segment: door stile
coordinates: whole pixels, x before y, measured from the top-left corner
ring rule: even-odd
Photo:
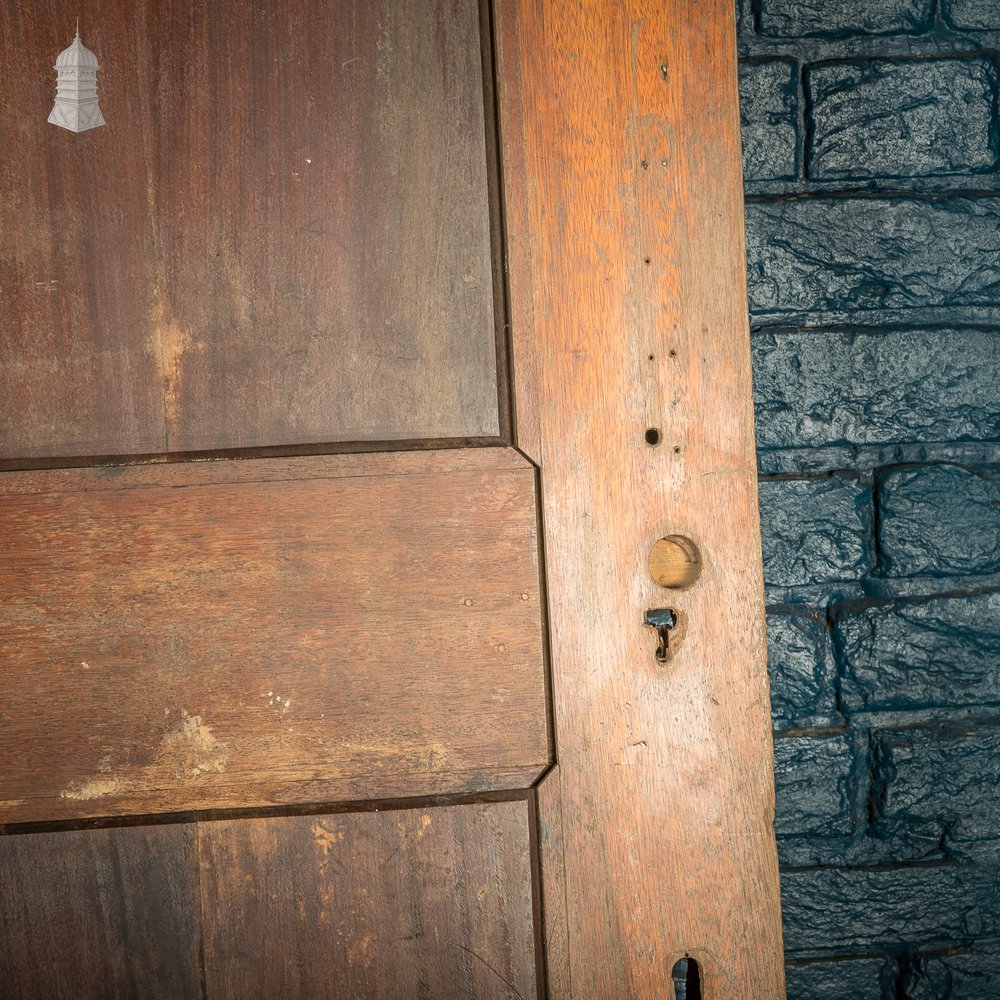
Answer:
[[[549,987],[551,997],[662,997],[673,995],[672,966],[687,955],[697,960],[705,999],[784,996],[777,862],[773,830],[773,779],[746,304],[734,22],[730,3],[713,0],[693,8],[680,0],[503,0],[495,5],[501,146],[506,214],[517,446],[540,467],[557,765],[537,790]],[[657,586],[646,567],[651,546],[664,535],[682,535],[695,549],[700,578],[677,590]],[[677,622],[657,659],[658,634],[644,623],[650,611]]]

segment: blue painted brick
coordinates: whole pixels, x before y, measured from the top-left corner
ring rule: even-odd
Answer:
[[[985,944],[960,954],[910,956],[900,978],[901,994],[909,1000],[989,1000],[1000,996],[1000,946]]]
[[[935,865],[880,869],[843,869],[829,868],[783,872],[782,899],[786,952],[790,956],[826,955],[894,949],[920,943],[957,944],[979,937],[1000,936],[1000,869],[990,866]]]
[[[811,0],[760,0],[759,30],[761,34],[782,37],[817,36],[835,37],[856,34],[912,33],[926,30],[930,25],[933,0]]]
[[[886,832],[917,843],[936,844],[952,859],[1000,862],[1000,730],[995,719],[985,723],[957,729],[953,726],[908,729],[877,734],[883,779],[876,796],[879,803],[878,825]]]
[[[887,310],[897,312],[902,322],[913,308],[1000,305],[1000,198],[953,198],[941,200],[858,198],[810,198],[747,203],[746,210],[749,295],[752,321],[822,325],[838,319],[865,322],[867,314]]]
[[[848,710],[877,709],[914,709],[932,706],[975,707],[1000,703],[1000,593],[990,593],[966,597],[944,598],[912,604],[871,608],[837,622],[835,631],[844,656],[841,696]]]
[[[758,448],[819,447],[835,442],[854,445],[1000,439],[1000,408],[997,404],[997,360],[1000,356],[1000,332],[975,330],[908,330],[826,334],[807,333],[757,334],[752,339],[757,438]]]
[[[880,517],[879,540],[887,575],[898,577],[921,575],[938,576],[1000,573],[1000,476],[997,468],[985,468],[973,471],[949,465],[890,471],[880,485]]]
[[[781,60],[742,62],[739,68],[740,114],[743,148],[743,171],[746,180],[793,179],[796,175],[798,141],[797,128],[797,75],[795,63]]]
[[[834,671],[830,632],[819,613],[804,613],[794,615],[769,613],[767,620],[768,669],[771,681],[772,714],[775,728],[779,730],[795,725],[821,725],[831,723],[835,718]]]
[[[1000,31],[1000,7],[995,0],[943,0],[942,11],[945,22],[952,27],[961,29]]]
[[[892,970],[884,959],[866,958],[849,960],[808,962],[803,964],[789,964],[786,968],[787,1000],[882,1000],[884,986],[891,981]]]
[[[763,536],[764,579],[767,584],[787,587],[857,579],[865,573],[867,566],[867,544],[870,489],[853,479],[824,478],[820,479],[761,481],[759,491]]]
[[[810,68],[805,79],[812,97],[809,115],[811,140],[807,160],[809,177],[821,179],[848,179],[978,173],[990,170],[996,165],[994,119],[997,77],[993,63],[986,58],[903,60],[870,59],[858,62],[834,62]]]
[[[775,740],[776,831],[779,836],[806,836],[814,834],[826,837],[850,833],[853,791],[852,776],[854,757],[848,737],[842,735],[820,737],[810,736],[783,737]]]

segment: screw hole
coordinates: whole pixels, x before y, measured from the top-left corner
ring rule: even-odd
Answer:
[[[660,431],[656,428],[649,428],[645,431],[644,438],[646,443],[651,446],[655,446],[660,443],[661,437]]]

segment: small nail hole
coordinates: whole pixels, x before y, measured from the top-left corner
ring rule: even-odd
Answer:
[[[648,428],[645,432],[644,437],[647,444],[651,446],[655,446],[659,444],[661,439],[660,431],[656,428]]]
[[[672,357],[676,357],[678,352],[674,349],[670,349],[669,352],[669,356]]]
[[[652,362],[655,358],[654,354],[649,354],[648,356],[648,360]]]
[[[679,446],[674,446],[673,451],[675,454],[679,454],[681,451],[681,447]]]
[[[647,256],[643,260],[644,264],[649,265],[651,262],[651,258]]]

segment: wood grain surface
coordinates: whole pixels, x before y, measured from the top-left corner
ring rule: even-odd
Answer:
[[[8,473],[0,479],[0,684],[0,822],[378,798],[528,787],[550,761],[539,585],[534,471],[520,455],[507,449]]]
[[[499,430],[488,169],[478,0],[435,0],[407,5],[388,0],[309,0],[244,4],[187,0],[39,0],[0,6],[0,439],[0,459],[131,454],[344,441],[496,436]],[[46,123],[55,92],[54,58],[70,43],[78,17],[83,40],[99,57],[98,89],[106,126],[78,135]]]
[[[277,997],[306,1000],[361,998],[401,1000],[423,997],[523,1000],[537,996],[534,923],[527,802],[520,801],[419,810],[210,823],[200,825],[207,993],[212,998]]]
[[[541,467],[558,767],[544,782],[539,798],[551,995],[555,998],[671,997],[673,962],[688,954],[698,959],[705,1000],[770,1000],[784,996],[777,865],[772,828],[773,786],[745,288],[735,43],[732,3],[669,0],[513,0],[496,5],[500,112],[508,231],[517,441]],[[667,594],[650,579],[646,556],[656,539],[677,532],[695,541],[703,558],[702,576],[688,590]],[[655,661],[655,636],[642,624],[648,609],[675,608],[686,636],[666,666]]]
[[[133,997],[154,1000],[185,1000],[202,996],[200,964],[201,931],[196,829],[191,824],[50,833],[0,837],[0,993],[9,1000],[89,1000]]]

